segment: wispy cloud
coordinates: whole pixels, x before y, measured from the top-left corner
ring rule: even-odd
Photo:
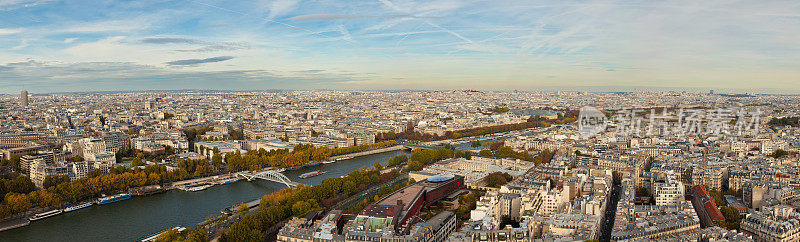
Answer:
[[[19,50],[25,48],[29,46],[28,40],[22,40],[19,45],[12,47],[11,49],[15,50]]]
[[[295,8],[297,4],[300,1],[296,0],[275,0],[270,3],[269,4],[269,14],[267,18],[272,19],[285,13]]]
[[[790,1],[676,0],[672,1],[580,0],[544,0],[535,2],[514,0],[477,1],[449,0],[332,0],[316,1],[280,0],[215,2],[208,0],[140,1],[105,4],[83,1],[63,1],[51,4],[47,1],[19,0],[0,0],[0,46],[0,62],[21,62],[29,58],[78,65],[84,68],[108,69],[109,65],[79,65],[87,62],[128,63],[183,72],[217,71],[227,73],[270,66],[270,74],[280,73],[299,78],[334,79],[345,75],[328,76],[336,70],[348,70],[358,73],[378,73],[369,77],[368,88],[390,88],[397,77],[423,88],[457,88],[464,87],[519,88],[566,84],[587,86],[656,85],[695,86],[700,82],[713,86],[746,86],[755,83],[776,88],[793,87],[800,78],[800,13],[800,4]],[[296,72],[303,70],[327,70],[319,73]],[[60,78],[78,78],[73,72]],[[27,67],[30,71],[53,66]],[[126,76],[139,76],[134,73],[114,72]],[[250,72],[254,76],[267,74]],[[0,78],[0,84],[9,80]]]
[[[250,45],[243,43],[226,42],[228,43],[219,43],[205,44],[207,45],[196,49],[192,49],[186,50],[185,49],[179,50],[175,50],[181,52],[190,52],[203,53],[207,52],[226,51],[241,50],[250,48]]]
[[[288,18],[288,20],[296,21],[313,20],[328,20],[349,19],[354,19],[365,18],[366,16],[351,15],[331,14],[308,14],[306,15],[301,15]]]
[[[205,63],[210,63],[226,61],[234,58],[236,57],[230,56],[221,56],[217,57],[214,57],[202,59],[191,59],[179,60],[167,62],[165,64],[176,66],[190,66],[197,65]]]
[[[15,34],[22,33],[24,29],[20,28],[8,29],[10,28],[0,28],[0,35],[10,35]]]
[[[0,10],[13,10],[15,9],[31,7],[43,4],[52,3],[50,2],[55,2],[55,0],[3,0],[1,1],[0,2]]]
[[[93,22],[76,23],[74,26],[69,27],[60,30],[61,32],[78,33],[91,33],[114,32],[129,32],[146,29],[150,27],[151,23],[137,19],[127,19],[123,20],[113,20]]]
[[[416,18],[433,18],[431,17],[421,17],[405,14],[377,15],[379,16],[359,15],[353,15],[331,14],[308,14],[306,15],[301,15],[289,18],[288,20],[296,21],[319,20],[331,20],[352,19],[375,18],[389,19],[398,18],[407,18],[411,19]]]
[[[344,25],[339,25],[338,28],[338,30],[341,34],[343,39],[352,42],[353,40],[352,36],[350,33]]]
[[[196,44],[200,42],[194,39],[182,38],[160,37],[150,37],[148,38],[144,38],[140,40],[141,43],[152,44]]]
[[[247,43],[229,42],[213,42],[203,41],[195,39],[176,37],[150,37],[139,40],[140,43],[149,44],[168,44],[185,45],[200,45],[203,46],[195,49],[180,49],[175,51],[182,52],[192,52],[201,53],[205,52],[226,51],[238,50],[247,49],[251,47]]]
[[[311,85],[320,88],[328,88],[340,86],[349,83],[357,83],[360,79],[354,77],[331,74],[320,75],[320,73],[292,75],[280,75],[267,70],[259,69],[251,69],[227,71],[210,71],[206,70],[192,71],[176,68],[162,68],[132,63],[119,62],[56,63],[35,61],[30,61],[10,63],[4,65],[0,64],[0,93],[15,92],[19,90],[35,90],[40,93],[51,92],[90,91],[186,89],[192,88],[235,90],[239,89],[280,88],[306,88]]]

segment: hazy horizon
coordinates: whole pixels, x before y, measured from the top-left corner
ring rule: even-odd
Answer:
[[[467,88],[451,89],[350,89],[346,88],[336,89],[283,89],[279,88],[273,89],[214,89],[210,88],[196,89],[189,88],[179,89],[151,89],[129,90],[98,90],[76,91],[36,92],[29,90],[20,90],[20,92],[12,92],[8,93],[0,92],[0,95],[17,96],[22,91],[27,91],[31,96],[40,95],[74,94],[89,93],[127,93],[150,92],[156,93],[163,92],[182,92],[186,91],[209,92],[271,92],[294,91],[354,91],[377,92],[421,92],[444,91],[468,91],[466,90],[489,92],[512,92],[516,91],[525,92],[573,92],[604,93],[623,92],[627,93],[634,92],[677,92],[700,93],[708,93],[712,91],[716,94],[728,94],[733,95],[740,94],[763,95],[787,95],[791,96],[800,94],[796,93],[790,93],[772,92],[768,90],[724,89],[705,89],[701,88],[689,89],[675,88],[655,87],[642,88],[644,87],[553,87],[551,88],[527,89],[528,90],[518,89],[503,90],[501,89],[471,89]]]

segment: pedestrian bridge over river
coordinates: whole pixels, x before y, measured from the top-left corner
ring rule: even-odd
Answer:
[[[238,175],[250,181],[257,179],[261,179],[275,182],[280,183],[287,185],[287,187],[291,187],[299,185],[301,183],[294,182],[284,175],[278,171],[274,170],[265,170],[260,171],[241,172]]]

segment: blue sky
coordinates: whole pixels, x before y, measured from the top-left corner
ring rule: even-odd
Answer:
[[[24,89],[33,92],[187,89],[406,89],[564,90],[706,89],[786,93],[800,93],[800,1],[539,1],[377,0],[371,1],[293,0],[233,1],[192,0],[186,1],[116,1],[0,0],[0,93],[16,93]]]

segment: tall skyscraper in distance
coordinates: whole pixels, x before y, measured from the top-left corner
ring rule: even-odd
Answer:
[[[20,95],[21,103],[24,106],[28,106],[29,102],[28,97],[28,92],[24,90],[23,90]]]

